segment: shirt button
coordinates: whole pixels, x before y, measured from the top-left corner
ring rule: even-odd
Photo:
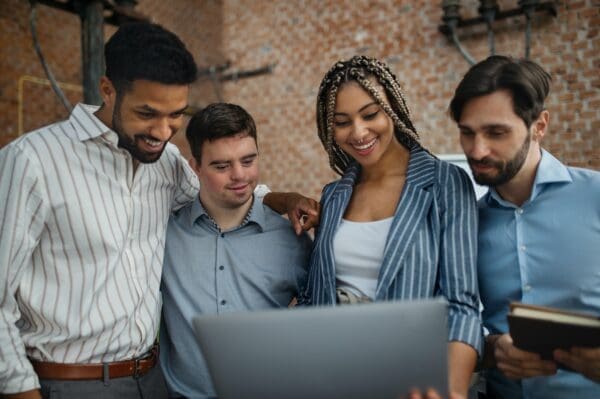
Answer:
[[[219,270],[224,270],[224,266],[222,265],[220,265],[219,268]]]
[[[530,291],[532,287],[529,285],[525,285],[523,289],[525,292],[529,292]]]
[[[221,305],[224,305],[228,302],[225,300],[221,300],[220,304],[221,302]]]
[[[520,248],[521,251],[525,251],[526,250],[526,246],[525,245],[521,245]]]
[[[519,214],[522,214],[523,213],[523,209],[519,208],[515,211]]]

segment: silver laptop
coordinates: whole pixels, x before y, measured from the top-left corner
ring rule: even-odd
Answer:
[[[434,387],[444,398],[447,390],[447,304],[442,298],[418,301],[384,302],[336,307],[301,308],[200,316],[193,320],[196,333],[220,399],[361,398],[398,398],[414,387],[421,388]]]

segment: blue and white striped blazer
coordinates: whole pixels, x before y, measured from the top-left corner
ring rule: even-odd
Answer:
[[[411,151],[405,185],[386,242],[383,261],[379,274],[375,296],[376,301],[416,299],[443,295],[449,301],[449,340],[467,343],[481,353],[482,331],[478,306],[479,300],[476,271],[477,215],[476,203],[471,183],[466,173],[457,166],[438,160],[422,149],[417,147]],[[335,264],[333,250],[333,239],[350,199],[360,168],[358,164],[350,165],[342,178],[325,186],[322,193],[320,226],[317,231],[310,263],[309,279],[306,291],[300,300],[303,305],[334,305],[336,301]]]

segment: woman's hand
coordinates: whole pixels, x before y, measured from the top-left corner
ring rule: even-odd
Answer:
[[[320,206],[319,202],[311,198],[306,197],[298,193],[292,192],[269,192],[263,199],[263,203],[280,214],[287,214],[288,217],[296,234],[300,235],[303,231],[307,231],[317,226],[319,222]]]

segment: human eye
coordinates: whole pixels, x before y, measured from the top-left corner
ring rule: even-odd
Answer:
[[[486,132],[487,136],[494,139],[500,139],[506,136],[509,132],[507,129],[501,128],[494,128],[496,129],[491,129]]]
[[[173,119],[177,119],[181,118],[184,114],[184,111],[177,111],[179,112],[175,112],[169,115]]]
[[[218,171],[223,171],[227,170],[227,169],[229,165],[227,164],[214,164],[213,167]]]
[[[155,115],[155,113],[150,111],[140,110],[139,110],[135,113],[142,119],[150,119],[154,117]]]
[[[366,120],[372,120],[376,118],[379,112],[379,110],[375,110],[377,111],[367,113],[362,117]]]
[[[344,127],[349,125],[350,123],[350,121],[346,120],[334,120],[333,124],[334,124],[335,127]]]
[[[469,129],[462,129],[461,127],[460,131],[460,135],[463,136],[472,136],[475,134]]]

